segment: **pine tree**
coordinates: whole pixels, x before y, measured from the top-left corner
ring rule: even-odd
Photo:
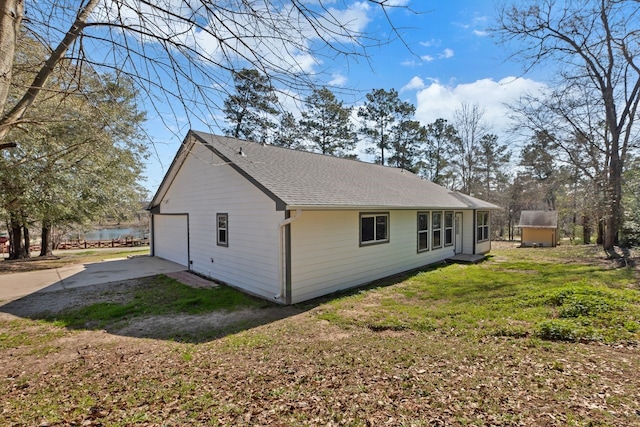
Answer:
[[[253,69],[243,69],[233,74],[235,93],[230,95],[225,99],[223,111],[227,120],[231,125],[224,130],[225,134],[236,138],[240,138],[257,142],[267,142],[276,126],[274,117],[279,113],[276,107],[277,97],[268,77]]]
[[[321,153],[343,157],[355,147],[355,133],[350,118],[352,108],[344,107],[343,102],[338,100],[333,92],[327,88],[315,89],[312,94],[305,99],[306,110],[302,114],[302,118],[300,122],[301,129],[309,143],[310,148]]]

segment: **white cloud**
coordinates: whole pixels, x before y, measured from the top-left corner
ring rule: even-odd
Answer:
[[[432,56],[428,55],[424,55],[420,57],[424,62],[430,62],[434,60],[435,58]]]
[[[490,79],[482,79],[471,83],[452,85],[446,85],[435,80],[416,93],[416,118],[423,124],[430,124],[440,117],[452,121],[455,111],[460,108],[462,102],[476,104],[485,110],[484,121],[491,127],[492,132],[505,139],[510,124],[507,119],[509,111],[505,103],[512,103],[526,93],[540,93],[547,88],[546,84],[523,78],[507,77],[497,81]]]
[[[487,31],[479,30],[475,30],[474,29],[473,34],[477,36],[482,37],[488,36],[489,33]]]
[[[347,77],[338,73],[335,73],[331,75],[332,79],[327,83],[330,86],[344,86],[348,80]]]
[[[347,5],[340,3],[340,7],[319,7],[310,2],[310,15],[317,21],[314,28],[293,5],[252,2],[250,7],[238,1],[238,10],[232,10],[222,7],[213,6],[205,12],[203,8],[198,8],[197,2],[191,7],[189,1],[169,0],[148,3],[137,0],[125,0],[117,3],[113,0],[107,0],[94,12],[93,19],[98,22],[122,22],[130,28],[140,29],[141,33],[134,33],[140,43],[148,46],[149,51],[155,47],[162,51],[156,37],[169,40],[194,51],[204,59],[231,67],[244,66],[247,61],[260,63],[276,71],[291,70],[295,72],[312,72],[321,62],[316,55],[318,47],[315,42],[322,40],[344,45],[344,50],[357,49],[356,36],[365,32],[375,10],[367,1],[354,1]],[[407,0],[393,0],[394,4],[402,4]],[[159,55],[156,51],[150,55]],[[154,35],[140,35],[146,33]]]
[[[448,48],[446,48],[439,56],[439,58],[450,58],[454,56],[454,52],[452,49]]]
[[[416,90],[423,89],[425,86],[424,80],[419,77],[415,76],[409,81],[409,83],[400,89],[401,92],[411,90]]]
[[[384,4],[385,7],[400,7],[408,5],[410,2],[410,0],[387,0]]]
[[[372,7],[366,2],[355,2],[346,9],[341,10],[333,8],[329,8],[323,15],[323,18],[318,20],[326,27],[320,29],[326,32],[323,37],[327,39],[341,39],[341,35],[345,36],[343,41],[347,40],[346,34],[362,32],[371,20],[369,13]],[[313,37],[317,37],[316,32],[319,28],[316,27],[309,32],[309,36]],[[299,19],[299,23],[305,20]]]
[[[421,61],[411,60],[406,60],[401,62],[401,65],[405,67],[416,68],[414,67],[419,67],[423,64],[422,63]]]
[[[420,42],[419,44],[425,47],[429,47],[438,46],[442,43],[441,42],[440,40],[432,39],[431,40]]]

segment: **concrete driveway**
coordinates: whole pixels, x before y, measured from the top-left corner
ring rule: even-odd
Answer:
[[[72,265],[54,269],[0,275],[0,305],[36,292],[49,292],[99,284],[126,280],[155,275],[184,271],[186,267],[160,258],[145,256],[137,256],[132,258],[107,260],[101,262],[84,264]]]

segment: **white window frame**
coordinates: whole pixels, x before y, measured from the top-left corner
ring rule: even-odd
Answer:
[[[228,213],[216,213],[216,241],[218,246],[227,247],[229,246],[229,230]],[[221,228],[220,221],[224,217],[224,227]],[[225,231],[224,232],[225,239],[221,239],[221,231]]]
[[[430,216],[431,218],[430,212],[426,211],[421,211],[417,213],[416,223],[417,231],[417,252],[425,252],[430,250],[430,245],[429,247],[430,239]],[[420,216],[422,215],[426,216],[426,220],[424,223],[426,224],[426,228],[421,230],[420,227]],[[420,239],[421,235],[426,235],[426,246],[421,248],[420,243]]]
[[[454,211],[445,211],[443,216],[444,242],[445,247],[454,245]],[[448,215],[450,218],[450,225],[447,225],[447,219]]]
[[[444,216],[442,211],[432,211],[431,214],[431,230],[432,238],[431,242],[432,244],[431,249],[438,249],[443,247],[443,226]],[[438,228],[436,228],[434,219],[436,215],[440,215],[440,223]],[[436,245],[436,231],[439,235],[439,243],[440,244]]]
[[[477,211],[476,218],[476,242],[478,243],[485,242],[490,240],[490,211]]]
[[[384,243],[388,243],[390,240],[390,217],[389,212],[369,212],[367,213],[360,213],[359,218],[359,236],[360,246],[366,246]],[[373,240],[363,241],[363,218],[373,218]],[[384,238],[378,238],[378,218],[383,217],[385,218],[385,234]]]

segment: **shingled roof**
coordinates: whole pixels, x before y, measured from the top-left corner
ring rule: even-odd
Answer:
[[[204,145],[275,200],[279,209],[316,208],[335,209],[469,209],[501,209],[497,206],[473,197],[449,190],[402,169],[384,166],[353,160],[268,145],[195,131],[190,131],[152,202],[151,207],[155,206],[167,189],[168,178],[183,163],[176,161],[190,149],[189,134]]]
[[[533,211],[521,211],[520,221],[518,227],[525,228],[557,228],[558,224],[557,222],[558,218],[558,214],[557,211]]]

